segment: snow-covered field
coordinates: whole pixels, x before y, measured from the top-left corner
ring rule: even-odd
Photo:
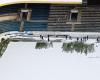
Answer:
[[[83,54],[78,54],[75,52],[71,53],[67,53],[63,52],[61,48],[62,44],[61,42],[55,42],[53,43],[53,47],[46,49],[35,49],[36,42],[11,42],[8,46],[8,47],[6,51],[2,57],[0,59],[0,79],[3,80],[100,80],[100,51],[99,53],[100,47],[100,43],[95,43],[95,52],[93,53],[88,54],[87,56]],[[90,42],[95,42],[95,40],[90,40],[92,41],[87,41]]]

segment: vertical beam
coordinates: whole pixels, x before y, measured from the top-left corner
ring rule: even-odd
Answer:
[[[28,4],[26,2],[25,4],[25,9],[27,9],[28,8]]]
[[[23,13],[21,11],[20,13],[20,21],[22,21],[23,17]]]
[[[75,24],[73,22],[72,24],[71,31],[73,32],[75,28]]]
[[[27,16],[27,21],[29,21],[31,17],[31,10],[29,10]]]
[[[20,27],[19,31],[22,32],[24,31],[24,21],[21,21]]]

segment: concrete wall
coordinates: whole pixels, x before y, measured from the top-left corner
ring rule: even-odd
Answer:
[[[10,14],[8,14],[0,15],[0,21],[3,21],[10,20],[8,21],[13,20],[17,20],[18,16],[17,13],[12,14],[11,12]]]

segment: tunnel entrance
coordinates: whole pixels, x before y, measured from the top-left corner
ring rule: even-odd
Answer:
[[[28,21],[29,21],[31,17],[31,10],[29,9],[21,9],[20,14],[20,20],[23,21],[21,20]]]

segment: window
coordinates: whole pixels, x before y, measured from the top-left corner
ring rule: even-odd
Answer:
[[[72,9],[70,15],[70,21],[73,22],[77,22],[78,18],[78,10]]]
[[[71,21],[77,21],[77,19],[78,13],[72,13],[71,16]]]

